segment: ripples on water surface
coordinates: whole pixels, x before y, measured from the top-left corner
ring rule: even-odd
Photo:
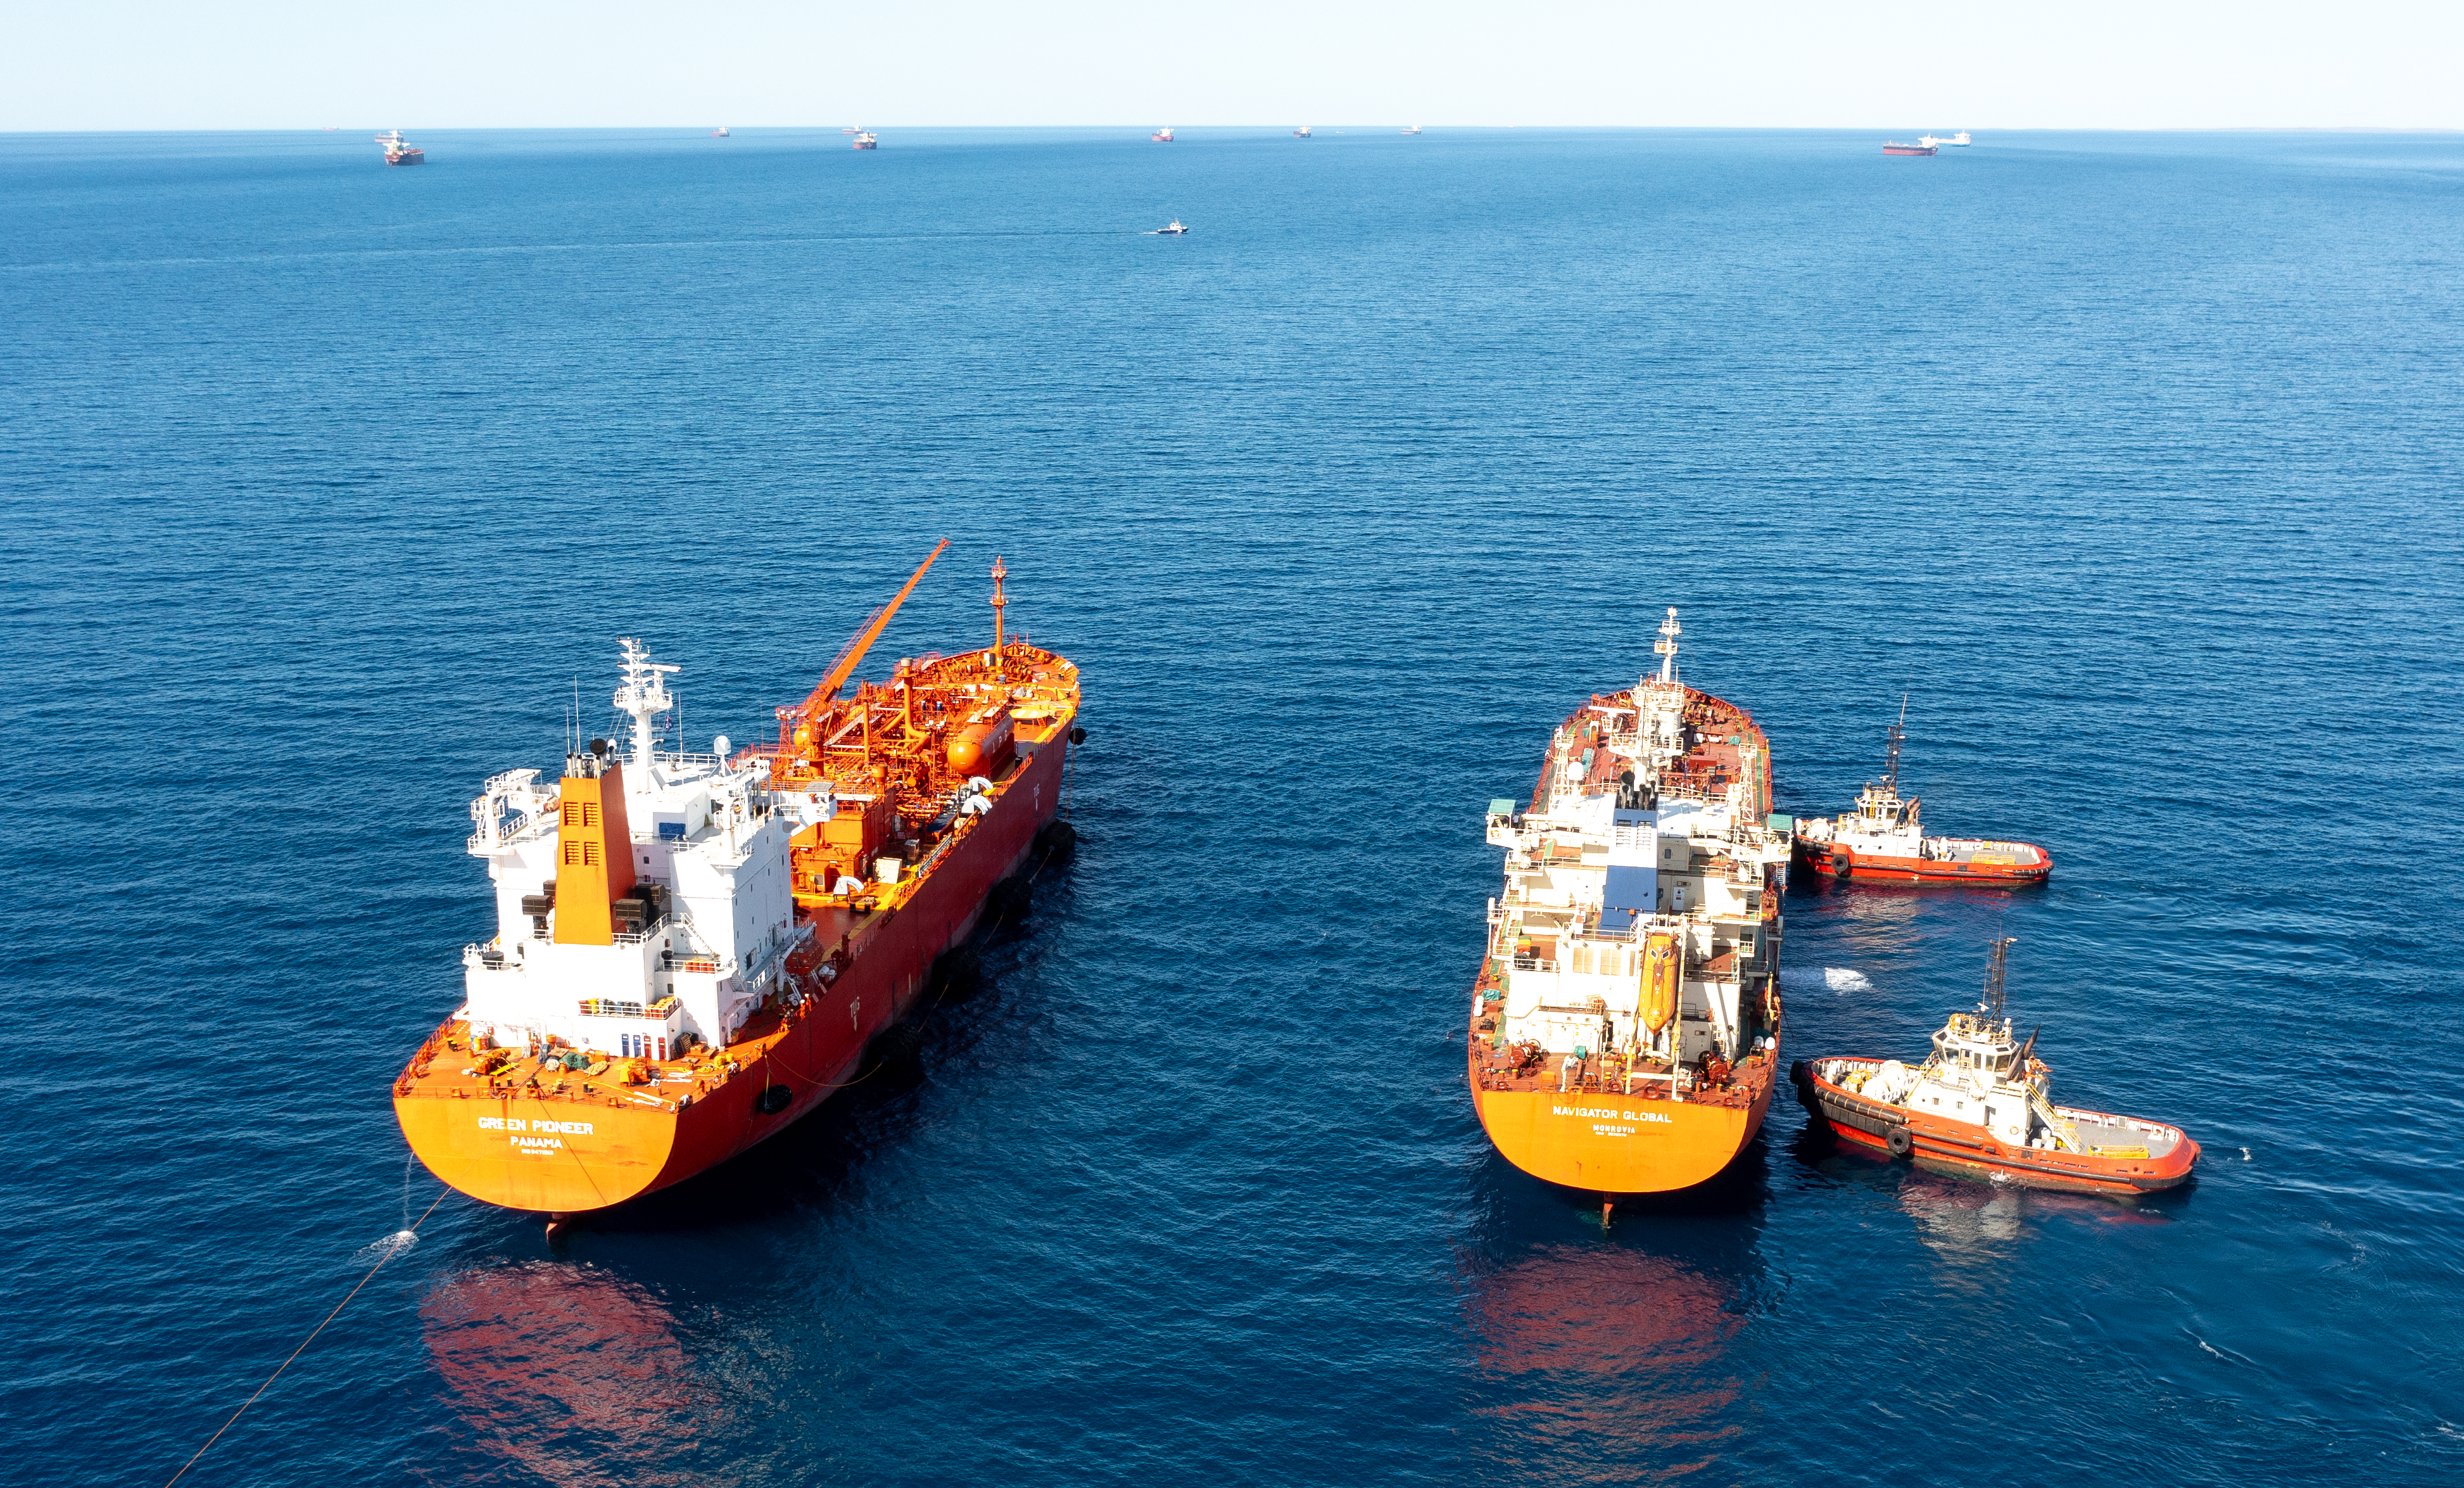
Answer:
[[[488,772],[553,760],[571,689],[605,698],[619,633],[681,664],[687,738],[758,736],[936,536],[957,540],[880,658],[982,632],[985,566],[1007,556],[1017,624],[1084,663],[1090,736],[1073,790],[1086,849],[988,956],[988,985],[935,1017],[919,1073],[868,1086],[723,1172],[597,1223],[551,1254],[535,1221],[451,1201],[189,1478],[200,1483],[1473,1481],[2453,1480],[2464,1468],[2455,884],[2463,148],[2453,136],[2015,136],[1931,161],[1883,160],[1863,135],[1189,133],[1168,150],[1115,136],[896,133],[862,156],[836,135],[427,135],[428,167],[387,172],[363,135],[0,140],[0,380],[17,1038],[1,1272],[12,1299],[5,1445],[17,1482],[165,1478],[435,1192],[404,1171],[385,1084],[458,992],[458,948],[489,924],[464,804]],[[1938,826],[2044,841],[2060,866],[2029,896],[1802,893],[1790,900],[1789,1052],[1908,1052],[1979,984],[1988,936],[2016,934],[2012,994],[2071,1100],[2178,1120],[2209,1153],[2195,1189],[2135,1206],[1996,1192],[1831,1153],[1792,1104],[1711,1191],[1621,1208],[1616,1231],[1491,1156],[1463,1093],[1461,1014],[1497,871],[1480,808],[1528,788],[1548,729],[1586,694],[1637,675],[1661,605],[1683,607],[1688,673],[1768,724],[1785,809],[1838,810],[1877,769],[1887,717],[1909,691],[1908,781]]]

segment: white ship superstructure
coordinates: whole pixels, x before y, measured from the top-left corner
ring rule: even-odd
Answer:
[[[1530,806],[1491,802],[1486,840],[1507,850],[1505,895],[1491,901],[1488,995],[1499,1048],[1523,1050],[1522,1065],[1541,1056],[1561,1090],[1590,1088],[1680,1099],[1699,1084],[1716,1084],[1761,1043],[1779,957],[1779,899],[1792,851],[1787,833],[1771,826],[1762,735],[1743,712],[1679,680],[1677,611],[1670,609],[1659,635],[1660,671],[1627,692],[1594,698],[1558,730]]]
[[[482,1041],[520,1050],[563,1045],[652,1059],[680,1057],[689,1041],[720,1046],[780,983],[782,962],[794,944],[789,844],[800,826],[830,818],[838,804],[826,794],[778,794],[767,790],[770,760],[758,754],[731,763],[723,736],[711,755],[659,751],[656,721],[674,706],[665,681],[677,668],[651,662],[637,641],[626,639],[614,707],[631,718],[629,748],[620,757],[605,739],[570,750],[562,781],[552,788],[527,768],[492,777],[473,805],[469,853],[487,861],[497,908],[497,935],[465,949],[467,1005],[457,1014]]]

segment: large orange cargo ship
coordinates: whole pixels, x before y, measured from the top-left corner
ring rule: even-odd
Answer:
[[[1778,973],[1790,842],[1771,815],[1769,742],[1747,711],[1679,680],[1677,611],[1661,627],[1659,674],[1623,692],[1592,698],[1557,729],[1529,805],[1492,801],[1486,840],[1507,850],[1505,893],[1490,904],[1488,948],[1471,998],[1468,1083],[1491,1143],[1521,1169],[1552,1183],[1600,1195],[1604,1223],[1616,1196],[1683,1188],[1715,1177],[1755,1136],[1770,1105],[1782,1025]]]
[[[499,933],[464,950],[465,1001],[426,1041],[394,1084],[397,1116],[414,1152],[444,1182],[488,1203],[561,1217],[605,1208],[684,1180],[779,1132],[855,1077],[869,1044],[913,1010],[939,956],[965,938],[1033,852],[1065,847],[1070,829],[1057,818],[1080,698],[1074,666],[1003,629],[1002,565],[993,565],[995,629],[990,647],[900,661],[889,682],[841,689],[942,548],[937,547],[800,704],[778,709],[778,741],[732,753],[722,736],[708,755],[660,750],[656,722],[673,706],[663,666],[627,639],[614,707],[631,720],[630,748],[575,744],[553,788],[528,768],[494,776],[474,803],[469,851],[490,865]]]

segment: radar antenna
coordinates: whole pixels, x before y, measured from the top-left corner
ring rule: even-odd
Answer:
[[[1658,681],[1663,685],[1672,685],[1678,681],[1677,658],[1681,630],[1678,621],[1678,610],[1672,606],[1667,609],[1665,620],[1659,629],[1660,639],[1654,644],[1654,651],[1661,659]]]
[[[677,665],[653,663],[637,638],[619,637],[624,679],[613,695],[613,707],[631,717],[633,728],[632,759],[635,766],[646,770],[651,765],[655,742],[655,718],[674,705],[665,684],[666,677],[680,670]]]
[[[1902,747],[1904,737],[1904,722],[1907,695],[1903,692],[1903,706],[1899,719],[1890,728],[1888,735],[1886,768],[1883,780],[1886,792],[1894,798],[1898,793],[1897,784]]]
[[[2015,937],[1996,937],[1991,944],[1991,956],[1979,1011],[1997,1020],[2005,1018],[2007,948],[2015,942]]]

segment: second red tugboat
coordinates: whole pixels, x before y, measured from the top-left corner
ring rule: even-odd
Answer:
[[[1889,730],[1886,770],[1879,787],[1869,783],[1859,796],[1856,811],[1832,818],[1797,818],[1793,833],[1796,856],[1816,874],[1837,879],[1908,884],[2009,886],[2040,883],[2049,877],[2053,864],[2049,852],[2035,844],[2007,840],[1925,836],[1920,821],[1920,800],[1900,796],[1897,786],[1905,707],[1904,698],[1902,718]]]

